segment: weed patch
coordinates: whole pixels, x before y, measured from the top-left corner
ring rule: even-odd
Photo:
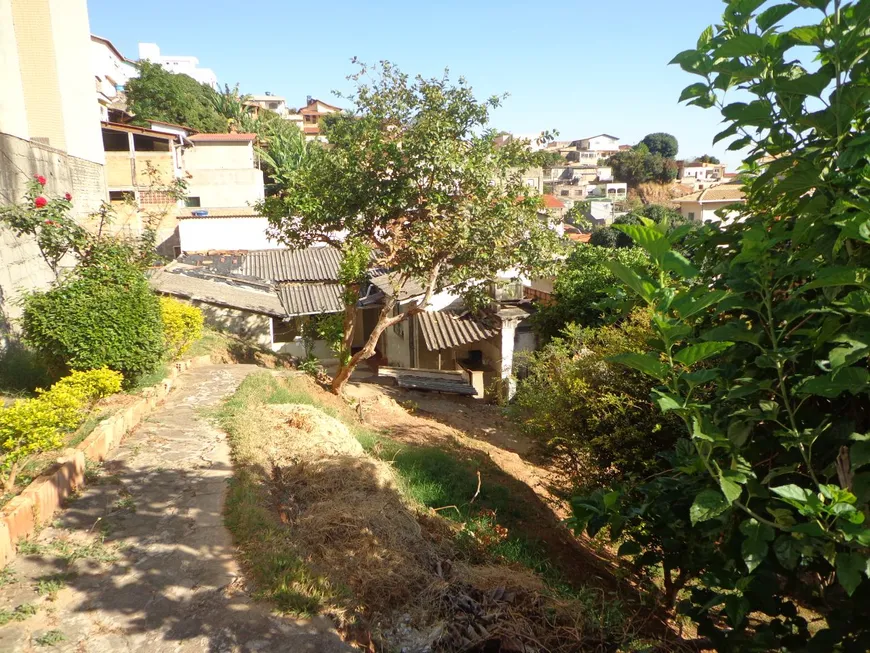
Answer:
[[[34,642],[40,646],[47,646],[52,647],[57,644],[66,640],[66,636],[58,629],[48,631],[35,639]]]
[[[12,610],[6,609],[0,609],[0,627],[12,621],[23,621],[37,613],[37,608],[31,604],[21,604]]]

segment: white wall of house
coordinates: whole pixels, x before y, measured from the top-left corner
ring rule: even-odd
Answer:
[[[728,205],[734,204],[734,200],[727,201],[718,201],[690,202],[684,201],[680,203],[680,211],[682,215],[688,219],[698,222],[718,224],[724,221],[715,213]],[[729,222],[739,216],[739,213],[735,211],[729,211],[725,216],[724,222]]]
[[[599,135],[588,139],[582,139],[579,144],[579,147],[584,150],[597,151],[605,151],[614,152],[619,150],[618,139],[603,135]]]
[[[240,207],[253,204],[264,198],[263,172],[255,167],[253,142],[203,142],[184,149],[183,155],[183,167],[190,176],[188,180],[188,196],[199,197],[201,207]]]
[[[138,43],[139,59],[147,60],[160,65],[170,72],[178,74],[185,74],[200,82],[213,87],[217,87],[217,78],[213,70],[199,67],[199,59],[193,56],[162,55],[157,44],[151,43]]]
[[[265,217],[207,217],[205,218],[183,218],[178,220],[178,229],[181,250],[185,252],[197,252],[213,250],[256,250],[281,248],[280,244],[267,238],[266,233],[268,222]]]
[[[12,7],[12,0],[0,0],[0,80],[3,80],[0,96],[0,133],[4,133],[23,139],[29,139],[29,133],[24,90],[20,72],[19,49],[16,38]]]
[[[121,57],[103,40],[92,37],[91,50],[91,61],[92,71],[96,79],[98,93],[105,97],[109,102],[114,101],[126,86],[129,80],[138,76],[138,72],[133,65]],[[108,115],[106,107],[102,107],[102,120],[108,120]]]

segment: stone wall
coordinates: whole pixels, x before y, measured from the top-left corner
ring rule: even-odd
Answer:
[[[20,201],[25,193],[28,180],[40,174],[47,178],[46,195],[57,196],[69,192],[73,195],[73,216],[84,222],[88,215],[98,210],[102,201],[107,198],[103,165],[70,156],[59,150],[37,143],[0,133],[0,206]],[[23,292],[48,286],[55,277],[42,259],[35,242],[31,239],[18,237],[5,228],[0,227],[0,348],[15,329],[15,321],[20,315],[19,300]]]

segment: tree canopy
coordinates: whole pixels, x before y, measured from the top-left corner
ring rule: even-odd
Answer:
[[[650,133],[640,141],[646,146],[651,154],[658,154],[665,158],[672,159],[675,157],[678,151],[678,141],[673,135],[662,132]]]
[[[228,131],[227,120],[215,109],[215,98],[217,94],[212,88],[195,80],[188,75],[171,73],[159,65],[148,61],[142,61],[137,64],[140,76],[129,80],[126,91],[128,107],[131,113],[135,114],[134,123],[145,125],[148,120],[159,120],[184,125],[199,131],[211,133],[223,133]]]
[[[345,99],[352,109],[348,114],[334,114],[321,126],[330,146],[311,148],[306,164],[293,170],[282,183],[281,194],[267,199],[259,208],[269,219],[273,236],[291,248],[326,243],[344,250],[348,263],[345,276],[345,351],[332,388],[339,393],[355,365],[373,354],[379,335],[387,328],[424,309],[434,293],[450,286],[473,306],[483,290],[481,283],[508,269],[533,272],[551,260],[549,253],[558,245],[555,233],[540,217],[541,200],[523,184],[522,171],[541,163],[523,140],[512,140],[498,147],[495,142],[497,132],[489,128],[489,112],[503,102],[500,96],[478,101],[464,78],[452,83],[447,73],[438,78],[409,77],[387,61],[373,69],[361,64],[358,73],[350,77],[357,89]],[[395,292],[386,299],[375,328],[364,348],[351,357],[349,352],[359,287],[370,258],[389,271],[395,291],[412,280],[424,288],[420,302],[396,312]]]
[[[535,330],[546,340],[559,336],[567,325],[574,323],[584,327],[601,326],[606,309],[602,304],[612,293],[612,289],[618,285],[618,279],[607,266],[608,261],[617,261],[626,266],[639,267],[647,264],[648,258],[641,248],[617,248],[578,243],[564,262],[560,264],[555,275],[552,304],[540,306],[534,317]]]
[[[870,193],[868,131],[870,124],[870,1],[788,0],[775,4],[752,0],[727,0],[721,20],[703,31],[695,47],[678,54],[672,61],[696,77],[679,98],[695,106],[719,109],[725,126],[714,140],[733,138],[729,150],[746,150],[745,200],[736,219],[725,225],[699,227],[692,261],[673,247],[679,236],[648,223],[617,227],[647,251],[654,271],[610,263],[611,269],[651,314],[651,335],[642,352],[630,351],[611,359],[646,375],[653,385],[651,395],[661,412],[681,418],[684,437],[661,455],[670,467],[655,476],[629,480],[573,500],[574,528],[593,534],[607,531],[637,566],[661,576],[668,604],[695,622],[705,647],[723,651],[870,651],[870,368]]]
[[[608,158],[607,164],[612,167],[614,177],[633,186],[647,182],[668,183],[676,179],[678,172],[677,165],[675,161],[660,154],[652,153],[646,145],[642,143],[629,150],[621,151]]]
[[[720,160],[716,157],[708,154],[704,154],[694,159],[695,161],[703,163],[708,163],[716,165],[720,164]]]

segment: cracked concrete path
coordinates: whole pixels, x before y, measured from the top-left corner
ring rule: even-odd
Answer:
[[[240,574],[230,536],[223,523],[223,503],[232,469],[227,439],[203,414],[233,392],[245,376],[259,368],[247,365],[211,365],[184,372],[164,404],[123,441],[82,492],[35,541],[21,550],[17,559],[0,575],[0,625],[0,651],[68,651],[78,653],[100,653],[133,651],[194,653],[199,651],[332,652],[352,650],[342,642],[327,619],[295,620],[272,615],[268,606],[252,600]]]

